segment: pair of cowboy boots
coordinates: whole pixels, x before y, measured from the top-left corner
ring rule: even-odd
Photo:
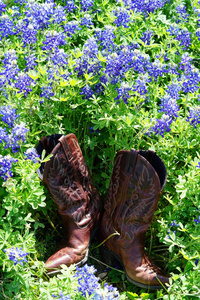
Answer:
[[[80,265],[86,262],[88,257],[88,251],[91,240],[97,229],[99,229],[98,236],[99,242],[103,244],[101,248],[102,257],[103,261],[110,265],[120,262],[124,268],[128,281],[142,288],[159,289],[169,282],[169,277],[148,258],[144,249],[146,231],[150,225],[161,194],[166,182],[166,169],[164,164],[160,158],[152,151],[120,150],[117,154],[114,161],[114,166],[107,197],[103,205],[98,192],[94,186],[77,140],[74,134],[64,135],[55,134],[41,139],[36,149],[37,153],[41,156],[42,151],[45,150],[47,155],[52,154],[51,160],[41,164],[38,174],[47,187],[58,208],[58,212],[62,218],[66,234],[65,241],[61,243],[56,251],[47,261],[45,266],[50,275],[58,271],[61,264],[69,265],[73,264]],[[120,235],[112,235],[117,231]]]

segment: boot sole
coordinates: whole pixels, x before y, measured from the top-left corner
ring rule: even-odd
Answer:
[[[165,287],[161,285],[157,286],[152,286],[143,284],[133,280],[129,277],[124,266],[122,261],[120,257],[104,246],[101,246],[100,249],[102,261],[106,264],[112,267],[116,266],[117,263],[121,263],[120,264],[123,268],[124,271],[126,275],[127,280],[134,285],[139,287],[151,290],[159,290],[164,288]]]

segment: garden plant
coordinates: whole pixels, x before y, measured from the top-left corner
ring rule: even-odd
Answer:
[[[45,1],[21,0],[0,0],[0,299],[50,300],[55,299],[177,299],[200,299],[200,134],[200,1],[194,0],[50,0]],[[50,277],[45,270],[44,263],[53,252],[58,242],[63,236],[64,232],[57,208],[37,173],[40,163],[48,160],[44,152],[40,160],[34,149],[41,138],[55,133],[64,134],[75,133],[95,186],[98,190],[103,201],[106,197],[110,181],[115,155],[120,149],[153,150],[163,160],[167,171],[167,182],[159,202],[151,225],[146,234],[146,252],[170,277],[170,284],[159,290],[152,291],[137,287],[127,281],[124,270],[120,266],[110,267],[101,261],[98,239],[95,237],[90,247],[89,258],[85,265],[77,267],[63,265],[60,273]]]

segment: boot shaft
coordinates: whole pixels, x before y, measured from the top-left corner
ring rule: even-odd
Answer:
[[[111,233],[115,230],[120,233],[119,239],[128,242],[132,241],[138,235],[145,233],[151,222],[160,196],[166,181],[166,169],[161,159],[152,151],[137,151],[132,149],[131,151],[120,150],[115,157],[113,171],[108,192],[108,195],[104,205],[105,211],[103,219],[103,226],[105,231]]]
[[[94,218],[96,218],[100,211],[100,204],[99,195],[96,189],[93,185],[92,180],[87,167],[77,140],[74,134],[70,134],[66,136],[56,135],[42,138],[36,149],[41,156],[42,149],[46,149],[46,155],[52,154],[50,160],[40,167],[39,175],[47,187],[58,208],[59,215],[62,215],[64,223],[68,223],[68,219],[75,223],[79,228],[88,227]]]

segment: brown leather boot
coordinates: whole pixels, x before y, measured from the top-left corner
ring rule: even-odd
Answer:
[[[42,138],[36,149],[40,156],[44,148],[46,151],[46,156],[50,154],[54,155],[45,163],[43,163],[38,171],[40,177],[47,187],[52,197],[58,208],[58,212],[62,217],[66,234],[65,239],[58,247],[56,251],[47,261],[45,265],[50,274],[56,273],[61,264],[69,265],[74,264],[80,265],[86,262],[88,257],[88,247],[95,230],[98,228],[101,209],[101,204],[98,192],[93,185],[91,177],[88,170],[76,137],[74,134],[64,135],[56,134]]]
[[[112,263],[120,262],[125,270],[128,281],[142,288],[159,289],[164,285],[169,282],[169,277],[159,268],[153,263],[149,259],[145,253],[144,247],[145,243],[145,234],[152,220],[160,196],[166,182],[166,169],[164,164],[160,158],[152,151],[137,151],[132,149],[131,151],[120,150],[115,157],[113,171],[107,197],[104,207],[104,212],[100,227],[100,242],[106,241],[101,248],[102,252],[102,259],[108,264],[114,265]],[[109,238],[107,238],[116,231],[121,235],[115,235]]]

